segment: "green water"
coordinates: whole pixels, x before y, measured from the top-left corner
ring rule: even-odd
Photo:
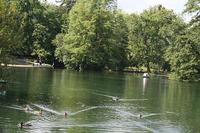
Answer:
[[[87,72],[83,73],[64,70],[57,70],[37,68],[17,68],[19,69],[14,69],[8,85],[1,85],[0,90],[0,133],[31,132],[31,133],[52,132],[61,133],[65,132],[74,133],[100,133],[104,132],[127,133],[149,133],[153,132],[170,133],[196,133],[200,132],[200,83],[186,83],[175,81],[170,81],[162,77],[158,77],[154,76],[149,79],[143,79],[142,75],[128,74],[104,73]],[[43,110],[42,116],[31,113],[23,110],[26,104],[36,111]],[[20,121],[32,123],[32,127],[20,129],[16,126]],[[119,101],[112,101],[115,96],[119,97]],[[67,119],[64,116],[64,112],[68,113]],[[138,118],[140,114],[142,114],[142,118]]]

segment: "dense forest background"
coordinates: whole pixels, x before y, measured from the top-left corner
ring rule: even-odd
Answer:
[[[120,71],[125,68],[138,67],[146,67],[148,72],[154,71],[157,72],[166,71],[170,72],[175,78],[183,80],[200,80],[200,0],[190,0],[186,3],[184,13],[189,13],[192,17],[191,21],[187,23],[172,10],[167,9],[161,5],[158,5],[145,10],[140,14],[127,14],[117,9],[117,0],[64,0],[56,5],[51,5],[45,1],[33,0],[0,0],[0,64],[5,64],[13,57],[24,57],[28,58],[41,59],[46,62],[51,64],[57,62],[64,63],[66,68],[78,70],[103,70],[107,69]]]

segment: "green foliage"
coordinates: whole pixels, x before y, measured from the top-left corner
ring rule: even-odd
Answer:
[[[61,4],[60,5],[61,8],[62,6],[62,10],[63,9],[67,12],[69,12],[75,4],[77,0],[62,0]]]
[[[40,24],[36,24],[34,27],[34,30],[32,35],[33,37],[34,42],[33,43],[33,50],[32,55],[36,56],[40,58],[42,58],[46,57],[51,53],[49,53],[44,49],[48,49],[47,40],[49,38],[48,29],[44,26]]]
[[[167,56],[171,65],[172,65],[172,69],[177,77],[182,80],[199,80],[200,78],[200,43],[199,45],[200,37],[199,39],[200,29],[198,28],[190,28],[192,29],[187,29],[183,35],[178,36],[176,42],[175,41],[175,46],[168,49],[168,53]]]
[[[63,36],[59,36],[57,39],[63,38],[62,42],[58,40],[57,42],[61,42],[61,44],[56,43],[58,47],[56,51],[57,51],[56,55],[63,55],[62,59],[68,67],[76,69],[93,69],[98,70],[104,68],[108,63],[112,56],[113,46],[115,42],[112,37],[114,36],[112,28],[114,23],[112,16],[114,8],[115,7],[111,7],[112,1],[100,1],[94,0],[89,2],[84,0],[80,1],[77,1],[75,5],[70,12],[69,17],[69,28],[67,33]]]
[[[173,11],[168,10],[163,7],[159,5],[151,8],[150,9],[145,11],[140,15],[136,15],[134,14],[130,16],[129,24],[129,45],[130,53],[129,58],[133,60],[134,60],[135,64],[142,65],[146,66],[148,71],[150,71],[150,63],[155,64],[156,64],[160,67],[164,65],[166,63],[163,55],[165,54],[166,48],[170,45],[174,43],[175,38],[175,34],[177,34],[181,28],[183,24],[182,20],[176,16],[173,12]]]
[[[15,52],[14,50],[12,54],[17,55],[30,56],[42,58],[51,60],[54,56],[55,47],[52,43],[52,41],[55,37],[61,30],[60,24],[61,22],[61,14],[59,13],[59,9],[57,6],[45,4],[41,4],[40,1],[36,0],[18,0],[16,1],[17,5],[17,9],[20,14],[19,17],[20,26],[18,27],[21,29],[22,33],[21,32],[22,38],[20,45]]]
[[[10,56],[11,52],[15,50],[15,49],[19,43],[20,38],[21,39],[19,27],[19,18],[17,17],[19,14],[19,12],[17,12],[17,7],[15,2],[11,3],[5,0],[1,0],[0,3],[0,65],[3,61],[4,64],[6,61],[8,56]]]
[[[48,32],[47,34],[48,34],[45,45],[45,51],[49,53],[48,58],[50,58],[52,60],[54,57],[55,50],[55,46],[54,46],[52,41],[54,40],[57,34],[61,32],[62,16],[63,13],[61,12],[60,11],[59,7],[58,7],[54,5],[46,5],[45,8],[46,9],[43,14],[44,16],[44,20],[42,21],[42,25],[46,27]]]
[[[0,63],[5,62],[8,56],[12,55],[27,56],[52,61],[55,57],[64,62],[67,67],[79,70],[101,70],[105,68],[115,70],[122,70],[126,67],[132,66],[141,67],[145,66],[149,72],[152,68],[157,72],[167,69],[172,70],[174,77],[184,80],[195,80],[199,79],[200,71],[200,63],[199,59],[200,55],[200,40],[199,36],[200,32],[199,26],[200,10],[199,0],[188,0],[186,7],[185,12],[192,14],[193,18],[190,24],[186,25],[182,19],[175,14],[172,10],[168,10],[160,5],[151,8],[140,14],[124,14],[118,10],[116,0],[63,0],[59,6],[53,5],[48,5],[44,0],[42,4],[40,0],[0,0]]]
[[[200,1],[198,0],[188,0],[188,2],[186,4],[186,8],[184,12],[186,12],[192,14],[193,14],[193,18],[192,23],[196,23],[200,24],[199,21],[200,23]]]
[[[30,55],[31,52],[32,54],[33,46],[33,42],[34,42],[32,34],[33,34],[34,30],[34,25],[40,22],[43,18],[43,13],[44,9],[43,7],[38,0],[17,0],[18,11],[20,12],[20,20],[21,24],[20,27],[22,31],[23,37],[22,44],[20,48],[19,46],[18,52],[20,52],[21,53],[15,53],[18,54]]]
[[[61,16],[60,20],[61,22],[60,27],[62,28],[62,32],[65,32],[66,33],[69,27],[69,13],[71,9],[72,9],[76,2],[76,0],[62,0],[60,3],[59,1],[57,2],[61,4],[60,5],[58,8],[59,8],[59,13]]]
[[[64,41],[63,43],[64,38],[64,34],[60,33],[61,34],[58,34],[54,40],[53,41],[53,42],[56,46],[55,52],[55,56],[60,60],[58,61],[64,61],[64,56],[65,58],[64,53],[65,55],[64,45]]]
[[[114,11],[112,22],[113,20],[113,23],[111,29],[113,33],[112,40],[114,42],[110,43],[111,47],[110,56],[108,63],[108,67],[115,70],[123,70],[128,64],[127,54],[128,52],[128,29],[127,25],[126,20],[127,15],[120,12],[121,11],[116,11],[115,13]]]
[[[186,26],[188,27],[183,28],[182,33],[178,35],[176,35],[176,39],[175,44],[168,48],[168,49],[166,53],[166,59],[170,62],[174,77],[175,77],[182,80],[200,80],[200,43],[199,45],[200,39],[199,35],[200,33],[199,22],[200,15],[199,17],[200,11],[199,0],[188,0],[186,7],[185,12],[191,13],[194,15],[192,21],[191,19],[191,23]]]

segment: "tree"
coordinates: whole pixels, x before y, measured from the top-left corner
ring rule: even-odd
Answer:
[[[111,69],[118,70],[123,70],[128,64],[128,59],[127,55],[128,51],[128,29],[126,20],[127,14],[125,14],[120,11],[115,11],[113,14],[113,20],[112,18],[113,24],[112,29],[113,35],[111,37],[113,42],[109,44],[111,45],[110,56],[108,63],[108,67]]]
[[[130,57],[134,59],[138,63],[147,67],[147,71],[150,72],[150,64],[154,64],[158,65],[158,69],[160,70],[160,67],[164,66],[166,62],[164,58],[164,54],[168,46],[173,44],[175,40],[175,34],[177,34],[181,28],[183,23],[181,19],[174,14],[173,11],[165,9],[165,8],[160,5],[150,8],[149,10],[145,10],[141,15],[133,15],[129,18],[133,20],[131,22],[130,20],[129,29],[129,41]]]
[[[69,12],[75,4],[76,2],[76,0],[63,0],[60,5],[60,7],[64,8],[67,12]]]
[[[52,62],[52,60],[54,56],[55,47],[52,43],[52,41],[55,37],[57,34],[61,32],[61,18],[62,14],[59,13],[59,9],[57,6],[53,5],[44,4],[42,3],[38,0],[17,0],[13,1],[17,3],[17,9],[20,14],[19,17],[20,24],[19,28],[21,29],[21,32],[23,40],[21,40],[21,44],[16,51],[12,51],[14,55],[27,56],[42,57]]]
[[[7,57],[11,55],[12,51],[14,51],[18,45],[21,39],[19,25],[19,20],[18,15],[19,17],[19,12],[17,11],[17,7],[15,2],[12,3],[7,1],[1,0],[0,3],[0,66],[2,62],[5,63],[6,63],[6,61]]]
[[[191,21],[183,31],[183,33],[177,36],[177,38],[174,47],[170,47],[167,52],[166,56],[172,67],[175,77],[182,80],[200,80],[200,58],[199,60],[200,54],[200,43],[199,45],[200,37],[199,38],[200,30],[199,24],[200,20],[200,1],[198,0],[188,0],[185,11],[184,12],[190,13],[194,15],[192,20]]]
[[[32,34],[33,34],[34,29],[34,25],[40,22],[43,18],[43,14],[44,8],[40,3],[38,0],[17,0],[18,11],[20,12],[20,18],[21,24],[20,28],[22,29],[23,39],[21,44],[21,48],[20,46],[18,50],[18,53],[15,54],[22,55],[30,55],[31,52],[32,54],[33,48],[33,42],[34,42]]]
[[[44,58],[47,57],[50,53],[47,51],[49,48],[48,49],[49,45],[47,42],[48,38],[49,38],[48,29],[44,26],[40,24],[35,24],[33,34],[32,34],[34,42],[33,40],[33,50],[32,55],[35,56],[36,56],[41,59],[42,58]]]
[[[62,44],[57,44],[58,47],[56,51],[56,55],[64,55],[61,58],[58,56],[57,57],[64,61],[67,67],[79,70],[86,69],[92,69],[99,70],[104,68],[108,62],[110,58],[110,53],[112,49],[112,45],[113,41],[112,38],[113,34],[112,29],[112,12],[114,8],[113,3],[114,1],[109,0],[105,1],[101,0],[93,0],[89,2],[85,0],[77,1],[75,5],[70,12],[69,17],[69,28],[66,34],[61,35],[56,39],[63,39],[62,41],[58,40],[54,41]]]
[[[186,29],[184,34],[178,36],[174,47],[170,47],[168,50],[168,52],[167,56],[172,67],[172,69],[175,75],[178,79],[185,80],[200,80],[200,43],[199,45],[200,38],[198,37],[200,33],[200,29],[198,28],[193,28],[189,29]]]
[[[198,0],[188,0],[188,1],[185,6],[186,6],[186,8],[184,12],[186,12],[192,14],[193,14],[193,20],[190,22],[194,23],[198,23],[199,25],[200,19],[200,1]]]
[[[61,21],[62,23],[62,32],[68,33],[67,32],[69,28],[69,13],[74,6],[76,2],[76,0],[63,0],[60,5],[59,7],[60,11],[60,12],[62,15]]]
[[[12,52],[17,49],[15,48],[18,46],[21,39],[21,36],[19,26],[19,20],[18,15],[19,17],[19,12],[17,12],[17,7],[15,2],[11,2],[6,0],[0,0],[0,79],[6,79],[8,76],[7,65],[9,62],[11,58]],[[2,65],[3,64],[5,65]]]
[[[54,61],[55,45],[53,43],[54,38],[55,40],[56,35],[60,33],[61,32],[62,18],[62,12],[60,12],[59,6],[51,5],[43,5],[45,9],[43,13],[43,20],[40,20],[40,23],[36,25],[42,25],[46,30],[44,30],[46,38],[45,42],[43,44],[45,50],[47,54],[46,59],[48,59],[48,62],[52,63],[53,59]],[[38,26],[34,26],[36,27]]]

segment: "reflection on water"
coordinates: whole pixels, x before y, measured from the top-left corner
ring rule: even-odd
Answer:
[[[143,78],[143,96],[145,93],[147,85],[147,81],[148,79],[147,78]]]
[[[106,73],[96,73],[90,72],[86,73],[74,72],[63,70],[56,70],[37,68],[21,69],[15,69],[12,80],[11,78],[12,83],[0,89],[0,132],[31,132],[35,133],[42,132],[90,132],[94,133],[105,132],[114,132],[118,133],[125,132],[129,133],[136,132],[161,132],[167,133],[171,132],[175,133],[194,132],[200,131],[199,123],[200,103],[200,96],[199,83],[183,83],[175,81],[169,81],[166,79],[158,77],[154,77],[147,79],[141,77],[143,75]],[[32,123],[31,127],[20,129],[16,125],[22,121]],[[32,110],[26,110],[27,104]],[[65,112],[67,112],[67,117],[65,117]],[[42,111],[41,115],[38,114]]]
[[[2,91],[0,91],[0,96],[5,96],[6,95],[6,91],[4,90]]]
[[[2,83],[0,83],[0,96],[6,96],[7,91],[6,90],[6,84]]]

